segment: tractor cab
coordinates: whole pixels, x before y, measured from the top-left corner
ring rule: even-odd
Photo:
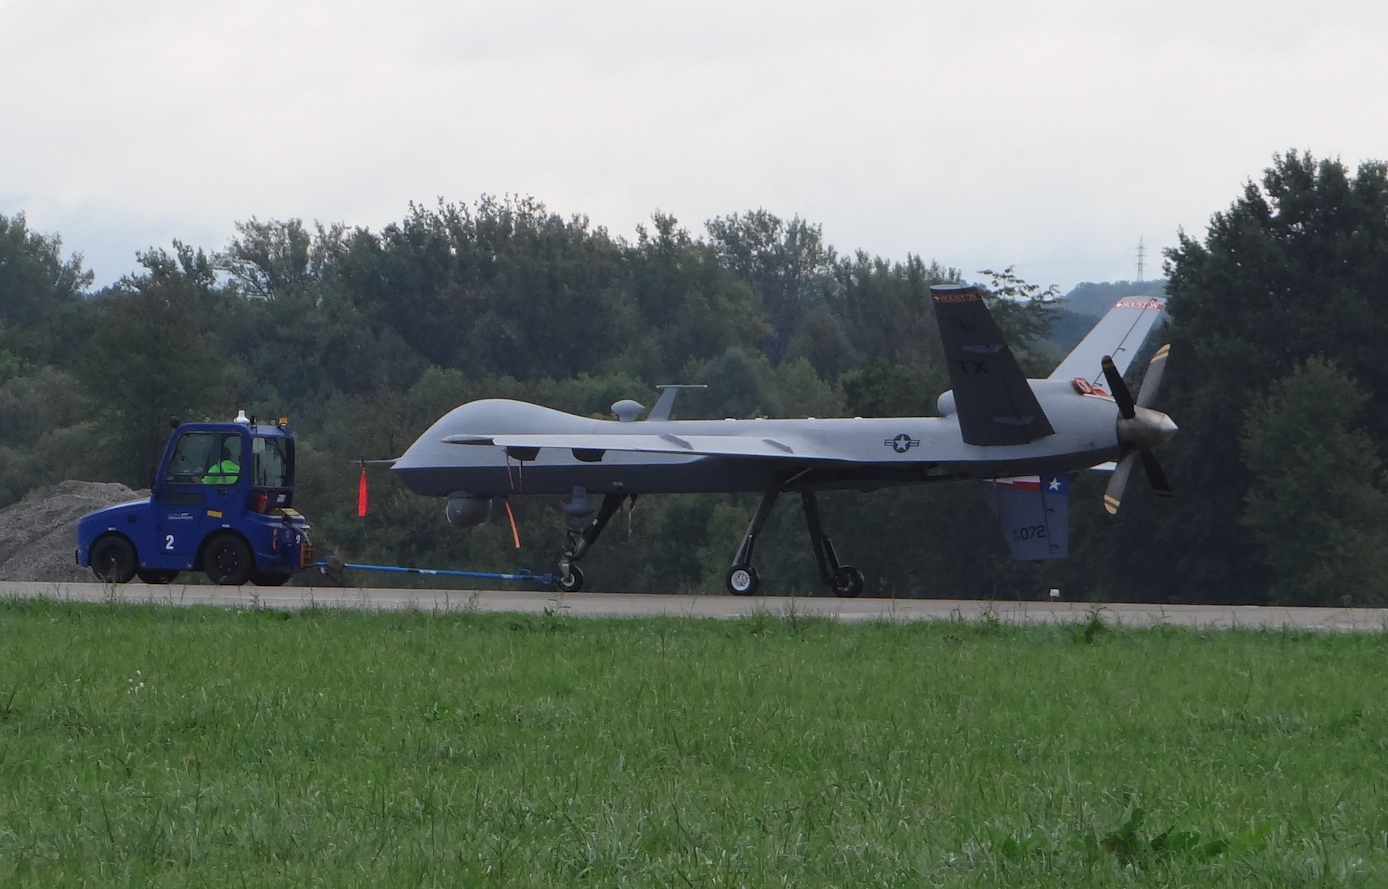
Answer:
[[[155,482],[155,497],[171,505],[202,505],[211,501],[224,506],[231,499],[245,497],[244,508],[258,514],[292,506],[294,481],[294,441],[287,431],[278,427],[253,427],[248,424],[231,431],[221,425],[193,424],[177,429]]]

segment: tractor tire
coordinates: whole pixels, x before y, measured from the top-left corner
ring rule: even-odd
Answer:
[[[214,584],[239,586],[245,584],[250,578],[255,569],[254,555],[246,541],[238,535],[226,532],[215,535],[205,546],[202,561],[203,570]]]
[[[133,544],[125,537],[116,534],[112,534],[101,538],[92,545],[89,557],[89,565],[98,578],[104,582],[120,584],[129,582],[135,575],[138,563],[137,555]]]

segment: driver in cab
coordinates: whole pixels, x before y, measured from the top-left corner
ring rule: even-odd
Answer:
[[[224,443],[222,447],[222,460],[210,467],[202,480],[205,485],[234,485],[238,482],[240,468],[239,463],[234,454],[230,443]]]

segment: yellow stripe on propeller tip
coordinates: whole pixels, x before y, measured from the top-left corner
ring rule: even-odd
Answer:
[[[1155,353],[1152,359],[1153,362],[1167,358],[1170,350],[1170,344],[1163,344]]]
[[[1107,512],[1111,515],[1115,515],[1118,510],[1121,501],[1119,499],[1105,493],[1104,498],[1104,505]]]

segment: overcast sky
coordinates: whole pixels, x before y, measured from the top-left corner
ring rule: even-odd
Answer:
[[[134,252],[178,240],[211,249],[225,246],[238,219],[298,218],[377,228],[403,217],[411,200],[473,202],[481,194],[531,194],[565,216],[576,213],[627,237],[658,208],[701,235],[706,218],[759,207],[818,223],[833,246],[901,259],[911,252],[972,274],[1007,265],[1041,285],[1135,278],[1138,239],[1148,246],[1147,278],[1160,275],[1159,249],[1174,244],[1178,228],[1197,236],[1279,152],[1296,148],[1357,163],[1388,157],[1388,4],[1358,0],[1212,2],[1208,0],[783,3],[739,2],[381,2],[0,0],[0,214],[25,213],[32,229],[61,235],[105,284],[135,269]]]

